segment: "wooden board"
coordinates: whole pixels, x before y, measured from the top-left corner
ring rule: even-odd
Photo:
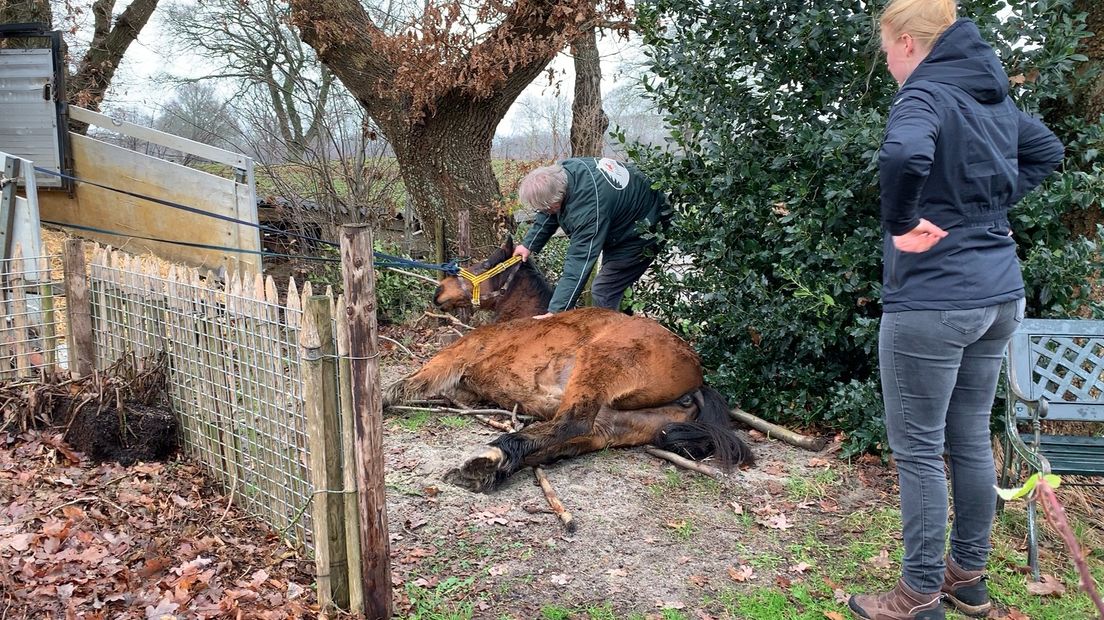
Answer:
[[[77,183],[73,199],[62,191],[39,192],[39,208],[42,219],[121,232],[121,236],[73,230],[79,236],[91,238],[135,254],[147,252],[204,269],[258,272],[262,264],[258,254],[233,253],[134,239],[130,235],[229,247],[252,251],[260,251],[260,236],[256,228],[185,211],[87,184]],[[180,204],[245,221],[256,222],[256,206],[247,185],[71,133],[75,176],[111,187]]]

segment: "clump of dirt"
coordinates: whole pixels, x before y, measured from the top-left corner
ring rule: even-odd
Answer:
[[[177,446],[178,430],[176,419],[168,405],[164,356],[138,360],[128,354],[103,371],[78,380],[62,380],[58,376],[44,382],[0,387],[4,405],[0,409],[0,430],[14,430],[24,432],[35,429],[49,429],[60,431],[71,445],[97,462],[112,461],[127,465],[140,461],[164,460],[174,453]]]
[[[178,427],[175,417],[169,409],[130,403],[120,408],[112,407],[97,411],[87,407],[80,411],[65,434],[65,439],[73,448],[84,453],[95,462],[112,461],[127,466],[140,461],[163,461],[174,453],[177,447]]]

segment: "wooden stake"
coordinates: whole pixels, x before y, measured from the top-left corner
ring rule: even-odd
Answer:
[[[90,375],[95,369],[95,346],[93,336],[88,286],[82,240],[78,239],[67,239],[65,245],[63,259],[67,301],[66,308],[68,329],[69,365],[71,377],[77,379]]]
[[[344,608],[349,605],[343,495],[337,492],[343,485],[340,457],[340,440],[337,416],[337,394],[332,326],[329,300],[324,296],[311,296],[306,303],[299,338],[301,348],[311,481],[315,494],[312,501],[315,564],[319,603],[324,611],[335,605]]]
[[[467,260],[471,258],[470,212],[468,209],[461,209],[458,214],[458,227],[457,231],[458,249],[459,258],[462,260]],[[456,314],[459,321],[463,323],[468,323],[471,318],[471,311],[467,308],[462,308],[457,310]]]
[[[792,445],[812,451],[821,451],[827,443],[827,438],[809,437],[766,421],[745,411],[738,409],[730,410],[730,417],[766,434],[770,437],[774,437]]]
[[[537,466],[532,468],[538,483],[542,489],[550,507],[557,516],[567,532],[572,533],[576,531],[576,524],[570,512],[563,506],[549,480],[541,467]]]
[[[652,446],[645,446],[644,450],[648,453],[656,457],[670,462],[676,465],[708,476],[719,480],[726,477],[725,473],[719,469],[705,464],[688,459],[674,453],[656,448]]]
[[[348,348],[348,322],[344,296],[338,296],[333,314],[336,320],[339,382],[338,388],[341,424],[343,487],[346,491],[357,489],[356,464],[353,456],[355,449],[355,424],[352,413],[352,389]],[[362,578],[361,553],[361,538],[358,499],[356,494],[345,493],[344,498],[344,524],[346,537],[349,591],[349,611],[354,614],[364,614],[364,584]],[[327,286],[327,297],[333,297],[332,289]]]
[[[391,585],[383,454],[382,396],[379,376],[375,284],[375,275],[372,258],[373,246],[371,229],[366,225],[344,225],[340,241],[344,289],[346,293],[346,314],[348,318],[350,373],[352,388],[352,415],[355,421],[355,453],[360,522],[362,537],[362,574],[365,596],[365,612],[368,620],[388,620],[392,614]]]

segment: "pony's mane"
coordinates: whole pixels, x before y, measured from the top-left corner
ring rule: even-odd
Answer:
[[[538,295],[550,297],[554,289],[542,272],[534,263],[531,259],[520,263],[519,268],[519,276],[525,277],[534,287]],[[508,259],[513,254],[505,249],[500,247],[486,260],[485,265],[490,268]],[[512,286],[517,286],[519,282],[515,281]],[[496,278],[506,277],[508,276],[497,276]]]

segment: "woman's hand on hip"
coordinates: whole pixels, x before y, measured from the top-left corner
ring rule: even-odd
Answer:
[[[920,253],[928,251],[943,238],[947,236],[947,232],[925,219],[921,218],[917,226],[910,231],[902,235],[893,236],[894,247],[903,252]]]

